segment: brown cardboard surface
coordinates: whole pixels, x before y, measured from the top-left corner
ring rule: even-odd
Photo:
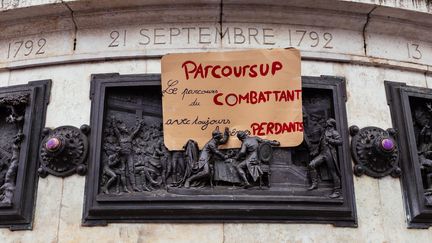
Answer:
[[[245,51],[174,54],[165,55],[162,59],[162,78],[164,138],[165,145],[171,150],[181,150],[184,144],[190,139],[197,141],[201,149],[211,137],[212,131],[218,127],[222,133],[225,127],[229,128],[232,136],[224,147],[229,148],[240,147],[240,142],[236,137],[236,131],[248,130],[252,136],[259,136],[266,139],[278,140],[283,147],[297,146],[302,142],[303,137],[300,53],[297,49],[291,49],[251,50]]]

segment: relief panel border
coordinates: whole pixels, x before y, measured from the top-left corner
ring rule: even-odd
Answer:
[[[338,77],[325,76],[315,77],[303,77],[303,87],[311,89],[322,89],[332,94],[335,117],[343,142],[338,149],[338,157],[340,158],[343,200],[335,200],[319,201],[309,200],[303,196],[294,196],[292,201],[275,201],[271,203],[257,200],[252,197],[248,200],[234,201],[229,198],[215,202],[211,197],[202,197],[192,201],[171,200],[157,199],[150,204],[145,200],[139,200],[129,195],[122,195],[116,200],[98,200],[102,138],[106,91],[107,87],[160,86],[160,74],[122,75],[115,73],[92,75],[90,96],[92,101],[91,116],[91,122],[92,132],[90,140],[91,147],[90,152],[89,171],[86,178],[83,217],[83,226],[102,226],[111,223],[168,222],[276,222],[299,223],[329,223],[336,226],[349,227],[357,227],[357,220],[352,173],[352,167],[349,152],[347,119],[345,106],[346,98],[345,79]]]

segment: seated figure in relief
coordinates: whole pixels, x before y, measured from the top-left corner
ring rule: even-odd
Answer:
[[[210,179],[211,172],[210,169],[210,163],[213,163],[214,156],[218,156],[224,159],[228,159],[228,156],[222,153],[218,148],[219,145],[225,144],[228,140],[229,136],[229,131],[227,127],[223,135],[219,130],[212,131],[212,137],[204,146],[200,153],[198,161],[194,164],[192,168],[190,177],[186,179],[185,184],[184,182],[184,187],[189,188],[193,183],[193,186],[201,186]]]
[[[260,159],[258,153],[259,148],[260,144],[264,143],[268,143],[272,146],[279,146],[280,144],[278,141],[274,140],[271,141],[254,136],[249,136],[243,131],[239,131],[237,134],[238,139],[242,142],[241,148],[234,160],[240,161],[236,168],[240,177],[243,182],[243,186],[247,187],[250,186],[250,183],[247,176],[248,174],[255,183],[263,173],[261,166]]]

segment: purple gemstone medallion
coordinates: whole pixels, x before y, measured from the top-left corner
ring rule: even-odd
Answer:
[[[48,140],[45,144],[45,148],[50,151],[55,151],[59,149],[61,145],[61,141],[58,138],[54,137],[49,139]]]
[[[388,138],[386,138],[382,140],[381,143],[382,148],[387,151],[392,151],[394,149],[395,145],[393,140]]]

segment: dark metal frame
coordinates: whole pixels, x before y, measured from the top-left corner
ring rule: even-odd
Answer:
[[[2,205],[0,208],[0,227],[8,228],[11,230],[19,230],[32,229],[34,210],[37,189],[38,175],[37,177],[38,160],[37,162],[39,144],[42,130],[45,124],[46,109],[49,102],[51,84],[51,80],[42,80],[40,81],[34,81],[27,84],[0,88],[0,95],[17,94],[29,94],[30,101],[26,108],[23,128],[24,138],[21,144],[21,149],[19,155],[18,171],[16,181],[16,186],[12,202],[9,206]]]
[[[402,171],[401,182],[403,196],[407,218],[408,228],[427,228],[432,226],[432,207],[425,204],[424,190],[423,187],[416,142],[415,138],[409,98],[412,97],[424,98],[432,100],[432,90],[425,88],[408,86],[404,83],[386,81],[385,84],[387,100],[390,110],[392,119],[393,127],[397,130],[400,150],[400,166]]]
[[[91,145],[88,174],[86,178],[83,226],[100,226],[115,222],[236,222],[286,222],[309,223],[330,223],[336,226],[357,227],[357,220],[351,164],[349,152],[347,119],[345,106],[346,96],[345,80],[343,78],[326,76],[316,77],[303,77],[303,87],[313,89],[329,91],[332,93],[335,118],[343,140],[343,145],[338,147],[338,155],[340,159],[343,198],[336,199],[324,198],[319,200],[302,196],[279,197],[270,199],[257,196],[238,197],[234,201],[232,197],[220,196],[214,197],[210,195],[190,196],[186,198],[167,198],[150,199],[145,196],[129,195],[118,196],[114,198],[98,197],[101,162],[101,146],[106,89],[109,87],[160,86],[160,75],[156,74],[142,75],[120,75],[115,73],[92,75],[90,96],[92,101],[91,116],[91,123],[92,131],[90,141]]]

